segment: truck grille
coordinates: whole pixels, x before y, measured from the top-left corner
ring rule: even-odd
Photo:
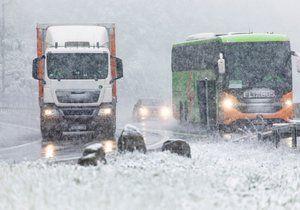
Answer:
[[[94,114],[95,110],[96,109],[62,109],[63,114],[66,116],[92,116]]]
[[[57,90],[56,93],[57,99],[59,103],[94,103],[98,102],[100,95],[100,91],[95,91],[77,90]]]

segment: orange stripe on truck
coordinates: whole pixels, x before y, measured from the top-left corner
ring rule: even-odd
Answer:
[[[37,28],[37,57],[39,57],[43,56],[43,34],[42,29]],[[43,62],[40,62],[39,66],[38,75],[39,78],[43,78],[44,74],[44,66]],[[39,98],[43,97],[44,95],[43,83],[41,80],[38,82],[39,88]]]
[[[112,28],[110,34],[110,44],[111,60],[111,74],[112,78],[116,78],[117,74],[116,71],[116,45],[115,38],[116,40],[115,32],[115,28]],[[113,97],[116,97],[117,95],[117,88],[116,81],[113,83],[112,92]]]

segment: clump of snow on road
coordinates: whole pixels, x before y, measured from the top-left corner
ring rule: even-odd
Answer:
[[[122,134],[123,136],[134,135],[141,135],[142,137],[142,134],[140,130],[135,126],[130,124],[126,124],[123,130]]]
[[[48,164],[44,162],[23,163],[10,165],[6,163],[0,163],[0,209],[60,209],[64,210],[83,209],[168,209],[172,210],[183,209],[300,209],[300,154],[289,149],[280,149],[276,150],[269,145],[247,142],[240,143],[220,142],[208,142],[191,143],[192,155],[191,159],[178,156],[174,154],[159,152],[151,152],[147,154],[133,153],[107,155],[108,164],[95,167],[81,167],[76,165],[60,164]]]
[[[87,150],[96,151],[102,148],[104,146],[100,143],[94,143],[89,145],[84,149]]]

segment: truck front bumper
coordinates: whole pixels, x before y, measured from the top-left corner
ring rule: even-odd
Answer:
[[[96,131],[100,131],[115,121],[115,112],[114,107],[110,104],[106,104],[99,107],[57,107],[53,105],[48,105],[43,107],[41,111],[41,124],[43,129],[50,130],[54,130],[64,132],[89,131],[95,132]]]

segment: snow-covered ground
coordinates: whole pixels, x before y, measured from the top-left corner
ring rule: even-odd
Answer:
[[[87,168],[69,164],[49,164],[43,161],[14,164],[0,163],[0,208],[5,210],[16,209],[24,210],[31,209],[60,209],[64,210],[71,209],[168,209],[274,209],[300,209],[300,156],[297,151],[282,147],[276,150],[270,145],[254,142],[220,142],[207,139],[191,143],[192,153],[192,158],[188,159],[167,153],[157,152],[150,152],[146,155],[137,153],[130,154],[112,154],[107,157],[108,164]]]
[[[276,150],[271,144],[233,137],[239,141],[217,139],[197,136],[193,127],[186,131],[174,122],[159,123],[155,122],[135,123],[146,138],[146,143],[150,149],[158,148],[160,144],[169,138],[180,138],[191,140],[192,158],[190,159],[158,151],[150,151],[146,155],[138,153],[119,154],[112,152],[107,157],[108,164],[95,167],[82,167],[69,163],[58,163],[48,162],[43,158],[57,157],[62,160],[80,154],[83,145],[75,141],[67,141],[56,144],[43,145],[40,141],[38,111],[10,111],[0,111],[0,131],[1,135],[0,158],[0,209],[10,210],[53,209],[131,209],[245,209],[300,209],[300,159],[299,150],[294,150],[283,146]],[[124,118],[118,122],[119,131],[130,120]],[[18,162],[24,160],[35,160],[28,162]]]

